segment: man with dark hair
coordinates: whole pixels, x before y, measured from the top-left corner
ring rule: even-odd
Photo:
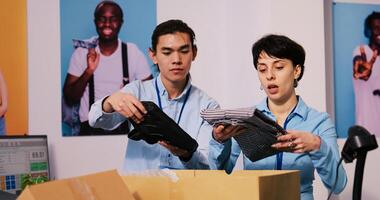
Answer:
[[[153,62],[159,69],[160,73],[157,78],[145,82],[139,81],[135,81],[127,85],[119,91],[109,96],[97,101],[91,108],[89,115],[90,126],[107,129],[111,130],[118,127],[118,125],[128,119],[139,123],[144,120],[144,116],[147,112],[141,101],[151,101],[155,103],[187,133],[200,144],[196,151],[192,153],[180,148],[173,146],[166,141],[160,141],[155,144],[149,144],[143,141],[128,140],[127,148],[124,165],[124,170],[133,171],[152,169],[208,169],[209,165],[207,157],[208,153],[208,143],[211,137],[212,127],[201,119],[200,114],[200,110],[219,107],[216,101],[205,94],[202,90],[191,84],[191,80],[189,71],[191,66],[192,61],[196,58],[197,53],[197,49],[194,43],[195,35],[192,29],[185,23],[180,20],[169,20],[158,25],[155,29],[152,35],[152,46],[149,50],[149,55]]]
[[[377,58],[380,51],[380,12],[375,11],[368,15],[364,23],[364,34],[369,40],[368,46],[367,44],[360,45],[356,47],[353,53],[353,81],[355,97],[356,124],[360,125],[368,129],[373,134],[380,135],[380,123],[379,125],[380,117],[380,60]]]
[[[76,48],[70,60],[70,64],[64,86],[64,95],[66,102],[73,104],[80,101],[79,116],[81,124],[79,135],[119,134],[124,134],[128,131],[127,128],[116,129],[110,133],[101,129],[95,129],[89,126],[88,121],[88,112],[91,104],[95,101],[116,91],[117,91],[130,81],[151,79],[151,75],[150,68],[146,60],[144,55],[134,43],[123,43],[118,37],[119,32],[123,23],[123,12],[120,6],[116,3],[112,1],[102,1],[96,7],[94,13],[94,21],[98,37],[91,38],[90,41],[98,45],[94,48]]]

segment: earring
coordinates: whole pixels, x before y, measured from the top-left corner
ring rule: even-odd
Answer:
[[[263,90],[263,87],[260,83],[260,90]]]
[[[293,85],[295,89],[298,85],[298,83],[297,79],[294,79],[294,82]]]

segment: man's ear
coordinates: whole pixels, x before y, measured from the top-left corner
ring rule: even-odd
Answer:
[[[193,56],[192,60],[194,61],[197,55],[197,47],[195,44],[193,47]]]
[[[294,70],[294,75],[295,79],[298,79],[300,77],[302,68],[301,67],[300,65],[296,65],[295,69]]]
[[[151,48],[148,49],[149,56],[153,63],[153,64],[157,65],[158,64],[156,56],[156,52]]]

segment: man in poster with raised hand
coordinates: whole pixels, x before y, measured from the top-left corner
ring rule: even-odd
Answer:
[[[109,95],[123,87],[126,83],[136,80],[146,80],[152,78],[150,68],[146,60],[144,55],[134,43],[123,43],[118,37],[119,32],[123,22],[123,12],[120,6],[113,1],[102,1],[96,7],[94,13],[94,21],[98,37],[91,38],[89,42],[97,44],[95,48],[88,48],[81,46],[76,49],[71,57],[70,64],[66,78],[63,91],[66,102],[70,104],[80,103],[79,109],[80,129],[78,135],[93,135],[116,134],[124,134],[128,132],[125,126],[110,132],[100,129],[90,127],[88,123],[88,112],[92,103],[105,96]]]

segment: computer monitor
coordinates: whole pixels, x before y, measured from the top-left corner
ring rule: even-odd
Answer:
[[[33,178],[42,177],[48,181],[50,174],[49,169],[48,150],[47,135],[26,135],[24,136],[0,136],[0,190],[12,193],[18,193],[21,189],[22,180],[29,175]]]

